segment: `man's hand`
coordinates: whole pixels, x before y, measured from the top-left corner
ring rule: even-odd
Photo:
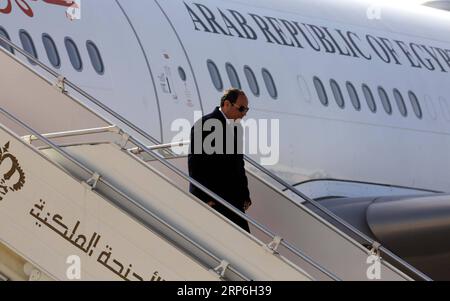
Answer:
[[[249,200],[244,201],[244,211],[247,211],[252,204],[252,202],[249,198]]]
[[[215,206],[217,204],[213,201],[209,201],[207,204],[211,207]]]

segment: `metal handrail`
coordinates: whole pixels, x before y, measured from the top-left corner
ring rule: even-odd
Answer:
[[[176,174],[191,183],[209,196],[213,198],[243,219],[249,222],[259,230],[274,240],[278,236],[270,230],[244,214],[222,198],[186,174],[157,153],[153,150],[147,149],[149,148],[133,137],[129,136],[129,141],[157,160]],[[65,78],[63,78],[63,82],[69,86],[81,95],[124,124],[135,131],[143,137],[155,144],[160,144],[157,140],[150,135],[139,128],[118,114],[89,94],[82,90],[77,86]],[[284,246],[294,254],[333,280],[340,280],[338,277],[317,263],[311,258],[286,241],[282,240],[280,244]],[[38,60],[21,49],[13,43],[0,36],[0,40],[1,40],[18,51],[26,57],[57,78],[61,78],[61,76],[42,63]],[[76,99],[72,98],[72,100],[81,105],[90,112],[98,116],[98,115],[89,108],[85,106]],[[112,124],[104,118],[102,119],[109,124]],[[4,112],[9,115],[9,113],[0,108],[2,112]],[[39,134],[34,131],[33,135],[38,136]],[[49,141],[53,147],[58,147],[57,146]],[[125,134],[123,130],[121,134]],[[83,169],[87,170],[84,166]],[[12,115],[11,117],[15,119]]]
[[[301,193],[296,189],[277,176],[258,164],[246,155],[245,159],[257,168],[268,175],[276,181],[302,198],[310,203],[315,207],[353,232],[364,240],[372,244],[375,242],[357,229],[355,229],[330,211],[318,204]],[[77,86],[65,78],[64,79],[64,83],[109,114],[117,119],[156,145],[160,144],[157,140],[115,112],[92,96],[82,90]],[[60,78],[60,75],[20,48],[8,40],[0,36],[0,40],[2,40],[11,47],[18,51],[27,58],[35,63],[48,72],[56,78]],[[198,182],[192,179],[170,163],[169,162],[167,167],[206,193],[210,196],[215,195],[212,191],[209,190]],[[385,253],[392,257],[403,266],[412,272],[425,280],[431,280],[430,278],[419,271],[388,250],[383,247],[381,247]],[[167,164],[158,154],[154,155],[152,150],[149,151],[146,146],[136,141],[141,145],[137,145],[149,155],[153,157],[165,165]],[[242,218],[246,219],[247,217],[234,207],[224,200],[218,201],[224,205]],[[86,109],[95,114],[91,109],[86,107]],[[270,231],[266,228],[263,232],[267,235],[266,231]],[[74,99],[74,101],[78,102],[80,101]],[[275,237],[275,235],[269,235],[269,236]],[[299,206],[294,201],[293,203]],[[111,123],[104,119],[106,122]]]
[[[98,181],[102,183],[118,195],[134,205],[140,210],[151,217],[171,231],[175,233],[180,237],[217,262],[220,263],[221,259],[213,254],[191,239],[174,227],[134,200],[103,178],[99,176]],[[53,149],[59,154],[86,173],[93,177],[96,173],[84,165],[67,152],[49,140],[50,139],[39,133],[28,125],[23,122],[2,108],[0,106],[0,114],[2,114],[12,121],[21,126],[25,129],[33,134],[34,140],[38,140],[46,144]],[[246,278],[233,267],[230,267],[231,271],[236,275],[242,278]]]
[[[355,184],[370,185],[376,187],[382,187],[399,189],[408,190],[413,190],[432,193],[444,193],[441,191],[432,190],[421,188],[412,187],[397,185],[378,183],[361,181],[351,180],[340,179],[328,178],[321,178],[319,179],[312,179],[292,184],[293,187],[296,187],[300,185],[323,181],[324,182],[328,181],[331,182],[339,182],[347,184]],[[286,188],[283,190],[285,191],[288,189]]]
[[[243,219],[250,223],[266,235],[272,239],[276,239],[277,235],[269,229],[252,218],[246,215],[221,197],[207,188],[199,182],[192,178],[176,167],[163,157],[159,156],[154,150],[149,148],[134,138],[130,136],[129,141],[141,149],[148,155],[150,155],[166,167],[182,178],[195,186]],[[292,252],[292,253],[311,265],[327,276],[334,280],[341,280],[331,272],[327,270],[308,256],[289,243],[284,240],[280,243]]]
[[[62,138],[80,135],[92,134],[114,132],[118,134],[124,134],[124,132],[114,126],[108,126],[110,127],[97,128],[80,130],[63,132],[36,135],[36,132],[29,136],[25,136],[24,139],[29,141],[42,140],[42,137],[46,139]],[[143,150],[141,146],[127,150],[133,153],[138,151],[145,152],[145,149],[148,149],[154,151],[171,147],[176,146],[181,146],[184,142],[174,143],[158,145],[147,147]],[[286,243],[285,247],[295,254],[293,247]],[[0,113],[7,114],[7,112],[0,108]],[[136,145],[137,141],[130,139],[129,141]],[[53,148],[54,144],[53,145],[49,143],[49,146]],[[92,173],[88,168],[86,171]],[[221,198],[216,195],[217,200]],[[307,258],[301,258],[306,261],[307,261]],[[334,280],[339,280],[338,278],[334,278]],[[80,165],[74,162],[73,162],[74,158],[71,162]],[[154,153],[150,156],[154,157]],[[271,234],[264,233],[269,236]],[[332,277],[330,274],[326,276]],[[213,193],[212,197],[216,196]],[[29,128],[26,129],[30,130]],[[262,229],[259,230],[263,231]]]
[[[312,199],[302,193],[297,189],[285,181],[275,174],[256,162],[245,154],[244,159],[252,165],[264,173],[284,187],[283,191],[289,190],[304,200],[312,205],[317,209],[327,215],[332,219],[346,228],[354,234],[372,246],[377,246],[378,249],[390,257],[403,267],[426,281],[432,281],[432,279],[393,253],[389,250],[354,227],[335,214]],[[178,146],[190,144],[190,141],[182,141],[172,144]],[[369,252],[370,251],[363,247],[355,241],[349,239],[349,242]],[[173,145],[171,144],[167,144],[165,145],[154,146],[154,148],[160,149],[170,147]],[[300,208],[302,207],[300,205],[290,198],[287,199],[296,206]],[[342,233],[336,229],[330,228],[335,232],[342,236]]]
[[[191,141],[182,141],[170,143],[151,146],[146,147],[151,150],[155,150],[166,149],[179,146],[189,145]],[[63,137],[71,135],[72,133],[81,134],[88,134],[92,132],[96,132],[100,129],[92,129],[88,130],[68,132],[65,132],[69,135],[65,135],[65,133],[61,133],[53,134],[52,138],[53,137]],[[389,254],[390,251],[381,246],[380,249],[386,254],[390,256],[395,259],[396,254]],[[255,167],[261,166],[255,162],[251,162],[249,157],[245,155],[245,159]],[[135,153],[142,151],[141,147],[129,149],[130,152]],[[277,180],[276,178],[277,176],[272,172],[266,169],[269,174],[268,175],[273,179]],[[375,242],[375,241],[366,236],[366,237],[370,241],[364,240],[372,246]],[[281,184],[284,186],[283,191],[289,190],[289,188],[279,182]],[[112,127],[108,127],[106,128],[102,128],[106,131]],[[309,202],[305,194],[305,197],[303,199]],[[293,185],[292,188],[298,191]],[[352,228],[354,226],[348,225]],[[359,237],[363,239],[365,237]],[[361,181],[357,183],[362,183]],[[355,230],[359,232],[356,228]],[[352,181],[355,182],[357,181]],[[356,234],[358,233],[353,233]]]
[[[151,146],[147,146],[148,149],[155,150],[171,148],[179,146],[182,146],[186,143],[183,141],[179,142],[178,142],[163,144]],[[130,149],[130,151],[137,152],[138,152],[142,149],[138,148],[133,148],[135,149]]]

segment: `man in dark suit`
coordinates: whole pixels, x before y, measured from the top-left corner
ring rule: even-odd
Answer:
[[[243,130],[238,121],[244,117],[248,111],[248,100],[244,92],[238,89],[230,89],[225,92],[221,99],[220,107],[218,107],[211,113],[202,117],[191,129],[191,143],[188,161],[189,175],[245,214],[251,203],[248,187],[248,181],[245,173],[243,153]],[[249,228],[247,221],[243,219],[205,193],[194,185],[190,183],[190,192],[248,232]]]

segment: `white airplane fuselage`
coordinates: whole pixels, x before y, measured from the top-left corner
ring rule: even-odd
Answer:
[[[247,116],[256,119],[280,119],[280,146],[279,163],[268,167],[293,182],[319,178],[332,178],[380,183],[445,191],[450,191],[450,98],[448,81],[450,72],[450,19],[447,14],[430,8],[408,9],[372,5],[363,1],[223,0],[111,0],[81,1],[81,19],[70,21],[65,15],[65,7],[47,1],[0,1],[0,26],[15,44],[22,46],[18,31],[25,30],[32,37],[39,60],[51,67],[42,39],[44,32],[53,38],[62,63],[55,70],[162,142],[170,142],[177,132],[170,129],[173,121],[180,118],[194,121],[194,111],[210,112],[218,104],[224,89],[233,85],[226,67],[229,63],[236,70],[240,86],[247,93],[251,109]],[[74,70],[64,43],[69,36],[78,47],[82,62],[82,70]],[[105,71],[100,74],[94,70],[86,45],[90,40],[99,48]],[[322,104],[314,83],[315,76],[322,81],[329,104]],[[207,62],[216,64],[223,86],[215,87]],[[370,87],[376,106],[375,113],[369,107],[362,86]],[[276,88],[276,95],[272,95],[263,76],[263,69],[270,73]],[[354,86],[360,102],[360,108],[352,103],[347,86],[348,81]],[[244,69],[254,72],[259,89],[254,94]],[[334,80],[340,88],[344,104],[338,102],[329,80]],[[403,96],[406,112],[404,117],[394,94],[394,88]],[[391,108],[384,106],[380,98],[379,86],[387,92]],[[415,111],[410,98],[410,91],[416,96],[421,109]],[[26,3],[34,16],[27,15]],[[40,123],[51,123],[51,120],[35,120]]]

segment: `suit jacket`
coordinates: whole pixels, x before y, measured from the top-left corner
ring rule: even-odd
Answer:
[[[248,181],[245,173],[243,153],[242,152],[242,127],[234,127],[228,124],[222,112],[217,108],[211,113],[206,115],[193,126],[191,130],[191,141],[190,152],[188,158],[189,175],[196,180],[242,211],[245,200],[250,200],[248,185]],[[190,192],[205,202],[214,200],[192,184],[190,186]],[[212,153],[202,146],[211,144],[216,147],[217,152]],[[208,143],[213,139],[208,135],[213,135],[218,138],[223,139],[215,139],[214,143]],[[234,150],[227,142],[227,132],[228,134],[228,142],[234,141]],[[221,133],[219,127],[213,125],[221,125]],[[203,126],[208,127],[212,127],[209,129],[204,129]],[[235,137],[231,141],[231,136]],[[212,133],[215,130],[220,131]]]

